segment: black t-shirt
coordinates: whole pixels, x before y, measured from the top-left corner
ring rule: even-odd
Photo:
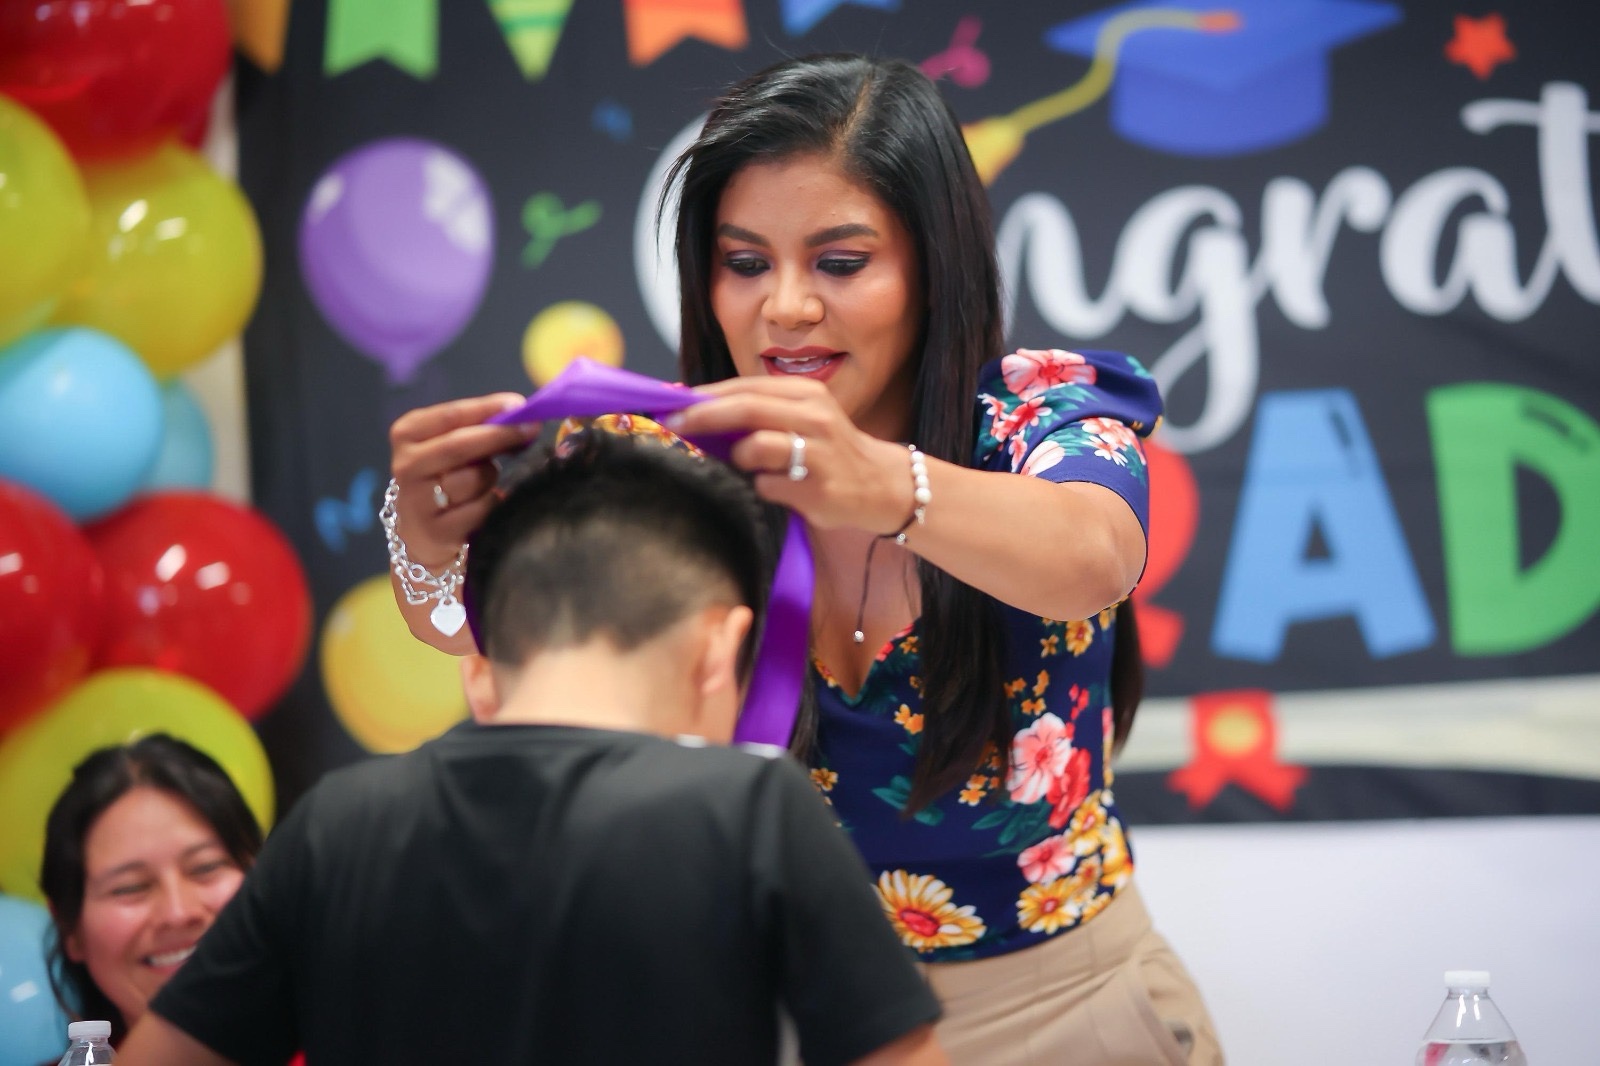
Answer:
[[[410,754],[369,761],[328,775],[272,833],[255,868],[189,960],[153,1001],[152,1010],[226,1057],[242,1063],[281,1063],[302,1047],[311,1063],[634,1063],[753,1064],[775,1060],[778,1004],[793,1017],[807,1066],[849,1062],[938,1017],[939,1006],[885,920],[864,866],[799,767],[723,747],[693,748],[638,734],[564,727],[463,724]]]

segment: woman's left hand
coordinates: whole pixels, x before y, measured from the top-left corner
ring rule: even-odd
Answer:
[[[712,397],[664,421],[668,428],[685,437],[748,433],[732,447],[731,460],[737,468],[754,473],[754,488],[762,498],[794,509],[812,526],[822,529],[852,527],[880,535],[900,529],[913,507],[909,451],[904,445],[878,439],[857,428],[823,383],[801,378],[752,377],[731,379],[695,388],[696,393]],[[805,473],[797,480],[791,471]]]

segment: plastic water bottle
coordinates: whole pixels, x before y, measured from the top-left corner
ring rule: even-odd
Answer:
[[[68,1026],[68,1038],[71,1044],[58,1062],[58,1066],[84,1066],[88,1064],[113,1063],[113,1051],[109,1041],[111,1026],[110,1021],[98,1020],[71,1022]]]
[[[1511,1028],[1488,994],[1490,976],[1488,971],[1446,971],[1444,976],[1447,993],[1444,1003],[1425,1035],[1415,1059],[1416,1066],[1527,1066],[1527,1061]]]

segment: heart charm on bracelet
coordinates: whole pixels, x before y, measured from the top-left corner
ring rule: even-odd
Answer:
[[[430,619],[434,627],[446,636],[453,636],[461,630],[466,620],[466,612],[463,604],[453,599],[448,601],[442,601],[431,610]]]

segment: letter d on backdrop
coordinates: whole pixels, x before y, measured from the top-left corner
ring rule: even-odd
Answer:
[[[1549,644],[1586,621],[1600,605],[1600,567],[1595,564],[1600,539],[1600,428],[1590,416],[1554,396],[1532,389],[1493,383],[1470,383],[1433,390],[1426,399],[1435,456],[1453,646],[1458,654],[1472,656],[1511,654]],[[1519,464],[1546,480],[1560,502],[1559,527],[1549,548],[1525,569],[1521,568],[1516,473]]]

